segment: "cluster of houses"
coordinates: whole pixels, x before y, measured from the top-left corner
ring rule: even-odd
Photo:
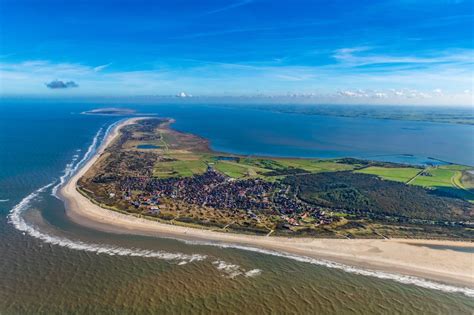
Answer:
[[[146,177],[132,177],[124,178],[120,183],[120,189],[122,193],[122,198],[129,202],[132,207],[144,209],[148,214],[157,215],[160,211],[160,202],[162,198],[174,199],[189,204],[209,207],[222,210],[235,211],[245,210],[255,218],[255,213],[262,213],[276,215],[291,225],[297,226],[299,221],[309,216],[313,217],[315,225],[332,223],[333,218],[325,214],[323,210],[298,199],[295,193],[291,191],[290,187],[277,182],[269,182],[259,179],[234,180],[210,168],[204,174],[183,178],[173,178],[161,179]],[[134,194],[131,192],[140,192]]]

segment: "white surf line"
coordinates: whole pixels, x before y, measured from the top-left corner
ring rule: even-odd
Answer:
[[[103,128],[100,128],[94,137],[92,142],[81,160],[75,164],[78,158],[78,154],[75,154],[71,162],[67,164],[63,172],[63,174],[59,179],[59,183],[53,187],[52,192],[53,196],[59,199],[57,192],[60,187],[78,170],[79,166],[89,159],[93,154],[95,152],[98,140],[102,132]]]
[[[261,253],[291,259],[298,261],[319,265],[335,269],[339,269],[347,272],[366,276],[370,276],[382,279],[389,279],[404,284],[410,284],[425,288],[443,291],[453,293],[462,293],[470,297],[474,297],[474,290],[466,287],[458,287],[435,282],[413,276],[409,276],[355,267],[322,259],[316,259],[304,256],[300,256],[291,254],[235,244],[229,244],[208,242],[196,241],[187,241],[177,238],[173,238],[189,244],[215,246],[223,248],[232,248]],[[97,143],[102,127],[95,136],[91,145],[84,156],[74,168],[74,172],[68,176],[72,176],[84,162],[88,160]],[[232,272],[233,267],[241,268],[236,265],[227,263],[221,260],[217,260],[212,263],[218,270],[222,270],[230,274],[232,278],[236,271]],[[246,272],[240,271],[238,275],[242,274],[248,277],[258,275],[262,272],[258,269],[253,269]],[[124,120],[124,118],[110,125],[103,136],[102,141],[107,137],[112,128]],[[65,182],[55,185],[56,191]],[[183,261],[178,264],[182,265],[188,262]],[[130,249],[123,248],[126,252]],[[89,244],[95,246],[101,245]]]
[[[52,186],[51,195],[59,199],[57,192],[60,187],[72,176],[77,172],[82,165],[90,159],[107,138],[111,130],[117,125],[126,119],[122,119],[108,126],[108,127],[101,138],[102,128],[100,128],[81,160],[74,164],[80,155],[75,154],[71,162],[67,164],[59,181],[54,187],[56,180],[36,190],[21,200],[16,206],[11,209],[9,216],[9,222],[13,224],[17,229],[49,244],[61,246],[71,249],[110,255],[111,256],[132,256],[150,258],[157,258],[165,260],[179,260],[178,265],[184,265],[190,262],[197,261],[201,261],[207,259],[207,255],[194,254],[190,255],[179,253],[172,253],[161,251],[155,251],[139,249],[133,249],[115,246],[109,246],[101,244],[86,243],[81,241],[75,241],[65,238],[49,235],[40,231],[35,227],[27,223],[21,215],[26,210],[31,206],[31,202],[37,198],[42,193]],[[238,276],[252,277],[257,276],[261,273],[261,269],[244,270],[240,266],[226,262],[222,260],[216,260],[211,264],[217,269],[227,274],[230,279]],[[77,148],[76,153],[82,150]],[[100,144],[98,144],[100,138]]]
[[[242,275],[246,277],[253,277],[259,275],[262,271],[259,269],[254,269],[247,271],[241,268],[241,266],[234,264],[232,264],[222,260],[216,260],[211,263],[217,268],[215,269],[217,269],[226,273],[229,278],[234,278],[238,276]]]
[[[149,250],[133,248],[126,248],[118,246],[105,245],[101,244],[88,243],[80,241],[75,241],[65,238],[46,234],[40,231],[35,227],[27,223],[21,214],[31,206],[31,202],[37,198],[50,187],[55,183],[52,182],[36,190],[24,198],[15,206],[11,210],[9,216],[9,222],[13,224],[15,228],[34,237],[43,241],[43,242],[75,250],[78,250],[100,254],[105,254],[111,256],[126,256],[152,258],[156,258],[169,261],[174,260],[180,261],[180,264],[196,261],[201,261],[207,258],[207,255],[194,254],[172,253],[170,252]]]
[[[32,201],[39,197],[39,195],[55,184],[58,181],[53,181],[31,193],[25,197],[16,205],[11,209],[8,217],[10,222],[17,229],[47,243],[64,247],[76,250],[80,250],[100,254],[106,254],[112,256],[131,256],[151,258],[157,258],[165,260],[179,260],[181,265],[195,261],[201,261],[207,258],[207,255],[193,254],[173,253],[162,251],[156,251],[141,249],[133,249],[116,246],[90,243],[86,243],[81,241],[75,241],[60,237],[46,234],[40,231],[35,227],[27,223],[22,216],[22,213],[30,207]],[[92,143],[80,161],[74,167],[73,165],[77,157],[73,157],[73,162],[67,164],[64,172],[60,179],[58,184],[53,187],[51,191],[53,196],[57,197],[57,191],[66,181],[71,176],[78,170],[80,166],[90,158],[97,149],[97,145],[103,128],[100,128],[94,137]],[[119,120],[108,127],[105,132],[102,141],[106,139],[112,128],[124,120]],[[79,148],[76,152],[80,152]]]
[[[366,276],[375,277],[380,279],[391,280],[404,284],[413,285],[424,288],[437,290],[450,293],[461,293],[469,297],[474,297],[474,289],[466,287],[460,287],[436,282],[417,277],[367,269],[360,268],[323,259],[319,259],[270,250],[263,249],[254,247],[228,243],[220,243],[200,241],[193,241],[181,240],[187,244],[214,246],[222,248],[231,248],[254,252],[291,259],[293,260],[345,271],[346,272]]]
[[[108,136],[111,130],[117,125],[127,119],[121,119],[109,125],[105,131],[102,136],[103,127],[99,129],[94,137],[92,142],[83,156],[82,159],[75,164],[79,156],[78,154],[74,154],[71,162],[67,164],[63,172],[63,175],[60,176],[58,184],[53,187],[51,195],[59,199],[60,199],[57,193],[58,191],[67,181],[70,178],[77,172],[82,165],[90,159]],[[82,150],[77,148],[76,152],[80,152]],[[99,144],[99,139],[101,140]]]

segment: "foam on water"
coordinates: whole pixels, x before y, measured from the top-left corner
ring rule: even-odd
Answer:
[[[217,269],[226,273],[229,278],[234,278],[238,276],[242,275],[246,277],[253,277],[258,275],[262,272],[261,271],[260,269],[254,269],[246,271],[238,265],[226,262],[226,261],[221,260],[217,260],[212,262],[212,263],[216,268]]]
[[[50,235],[42,232],[32,225],[28,224],[24,219],[21,214],[31,206],[31,202],[37,198],[42,193],[52,186],[51,194],[57,198],[57,191],[86,161],[90,159],[97,150],[99,141],[104,128],[100,128],[81,160],[76,163],[79,155],[75,154],[71,162],[67,164],[58,183],[54,181],[36,190],[24,198],[15,206],[10,210],[9,221],[19,230],[47,243],[64,247],[76,250],[80,250],[102,254],[122,256],[134,256],[150,258],[157,258],[165,260],[181,260],[180,264],[184,264],[194,261],[200,261],[206,259],[206,255],[194,254],[171,253],[163,251],[156,251],[141,249],[133,249],[116,246],[88,243],[70,240],[66,238]],[[109,126],[103,134],[102,140],[106,139],[112,129],[123,120],[119,120]],[[76,153],[82,150],[77,148]]]
[[[19,230],[47,243],[64,247],[75,250],[79,250],[101,254],[106,254],[112,256],[132,256],[150,258],[156,258],[164,260],[177,260],[186,262],[201,261],[207,258],[205,255],[195,254],[172,253],[163,251],[157,251],[132,248],[134,249],[116,246],[88,243],[80,241],[74,241],[66,238],[50,235],[42,232],[32,225],[28,224],[24,219],[21,214],[31,206],[31,202],[36,199],[39,195],[54,184],[54,182],[40,188],[27,196],[11,209],[9,216],[9,221]]]
[[[222,248],[232,248],[260,253],[290,259],[301,262],[309,263],[330,268],[342,270],[350,273],[382,279],[392,280],[404,284],[415,285],[424,288],[438,290],[451,293],[461,293],[469,297],[474,297],[474,289],[466,287],[460,287],[436,282],[413,276],[409,276],[386,272],[360,268],[323,259],[317,259],[309,257],[280,252],[235,244],[221,243],[198,241],[183,241],[188,244],[215,246]]]
[[[57,193],[60,187],[64,185],[68,179],[74,175],[79,169],[83,165],[91,158],[97,150],[101,144],[108,136],[113,128],[124,120],[118,120],[107,127],[104,133],[102,128],[100,128],[93,138],[92,142],[86,151],[81,160],[77,161],[79,157],[79,154],[74,154],[70,163],[66,164],[66,166],[62,174],[59,179],[59,181],[52,189],[51,194],[58,199],[60,199]],[[76,152],[80,152],[82,150],[77,148]]]
[[[78,154],[73,155],[72,161],[66,165],[65,169],[63,170],[63,174],[60,176],[59,181],[52,189],[52,195],[59,199],[57,192],[60,187],[78,170],[80,166],[90,158],[91,158],[93,154],[97,148],[97,144],[101,135],[103,128],[100,128],[94,137],[92,142],[83,157],[80,161],[76,163],[77,159],[80,158]]]

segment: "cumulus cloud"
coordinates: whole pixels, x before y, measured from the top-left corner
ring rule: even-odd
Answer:
[[[184,92],[181,92],[179,93],[175,96],[182,98],[192,97],[192,95],[190,94],[188,94]]]
[[[46,86],[51,89],[62,89],[73,88],[78,87],[78,84],[73,81],[69,81],[65,82],[60,80],[54,80],[46,84]]]
[[[338,91],[337,94],[344,97],[370,97],[370,91],[367,91],[359,89],[357,90],[346,90]]]
[[[356,90],[342,90],[337,92],[337,95],[347,98],[362,98],[385,99],[389,98],[394,99],[424,99],[431,98],[435,95],[439,96],[444,94],[440,89],[435,89],[432,93],[428,93],[420,91],[413,89],[402,89],[376,90],[366,90],[358,89]]]
[[[305,66],[254,64],[235,64],[207,61],[200,61],[178,71],[171,68],[151,69],[132,71],[103,70],[106,65],[92,66],[74,63],[55,63],[50,61],[32,60],[17,63],[0,60],[0,95],[48,94],[48,89],[58,92],[65,89],[69,92],[79,93],[83,95],[168,95],[173,94],[178,97],[190,97],[187,92],[176,94],[170,91],[180,91],[184,86],[191,91],[198,91],[199,95],[218,96],[264,96],[276,99],[290,97],[316,103],[353,103],[451,105],[471,105],[473,101],[472,80],[472,66],[437,64],[429,68],[400,69],[383,71],[365,70],[361,67],[353,70],[344,65]],[[81,82],[80,89],[71,89],[79,84],[75,82]]]

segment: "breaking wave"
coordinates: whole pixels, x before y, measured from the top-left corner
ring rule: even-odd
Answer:
[[[296,261],[342,270],[349,273],[366,276],[374,277],[386,280],[392,280],[404,284],[413,285],[424,288],[437,290],[452,293],[461,293],[469,297],[474,297],[474,289],[466,287],[461,287],[435,282],[417,277],[367,269],[360,268],[344,264],[322,259],[317,259],[308,257],[270,250],[262,249],[254,247],[235,244],[217,243],[213,242],[195,241],[183,241],[188,244],[214,246],[222,248],[231,248],[254,252],[291,259]],[[222,269],[231,271],[233,270],[233,266],[222,265]]]
[[[54,182],[40,188],[27,196],[11,209],[9,216],[9,220],[15,227],[15,228],[47,243],[64,247],[71,249],[78,250],[100,254],[106,254],[112,256],[133,256],[149,258],[156,258],[166,260],[178,260],[182,262],[202,261],[208,257],[204,255],[194,254],[173,253],[162,251],[157,251],[141,249],[134,249],[107,245],[88,243],[70,240],[66,238],[45,234],[33,226],[27,223],[21,215],[24,211],[30,207],[32,201],[39,197],[39,195],[54,184]]]
[[[189,262],[205,260],[208,256],[197,254],[172,253],[163,251],[159,251],[131,248],[99,244],[87,243],[80,241],[75,241],[62,237],[55,236],[44,233],[40,231],[35,227],[27,223],[22,216],[22,213],[30,207],[32,201],[38,198],[41,193],[45,192],[48,188],[52,187],[50,194],[58,198],[57,191],[87,160],[91,158],[98,148],[98,144],[103,141],[114,127],[122,121],[122,119],[110,125],[103,133],[103,128],[99,129],[81,160],[77,162],[79,155],[75,154],[71,162],[67,164],[59,181],[54,181],[44,186],[29,194],[10,210],[8,217],[10,222],[17,229],[47,243],[64,247],[71,249],[84,251],[113,256],[133,256],[151,258],[157,258],[165,260],[179,260],[181,265]],[[76,152],[82,151],[77,148]]]
[[[57,192],[60,187],[79,169],[79,167],[91,157],[97,148],[97,144],[104,128],[100,128],[94,137],[92,142],[83,157],[80,161],[76,163],[76,162],[79,157],[78,153],[74,155],[70,163],[68,163],[63,171],[63,174],[59,177],[59,182],[52,188],[51,195],[59,199]]]
[[[238,276],[242,275],[246,277],[253,277],[258,275],[262,272],[261,271],[260,269],[254,269],[247,271],[243,269],[238,265],[229,263],[222,260],[217,260],[212,262],[212,263],[216,268],[217,269],[226,273],[229,278],[234,278]]]
[[[83,156],[81,160],[77,161],[79,157],[79,154],[74,154],[71,162],[67,164],[62,174],[59,179],[59,182],[52,188],[51,195],[59,199],[59,197],[57,193],[60,187],[64,185],[68,179],[74,175],[82,165],[88,161],[94,154],[98,149],[100,145],[107,137],[112,129],[124,120],[120,120],[115,122],[108,126],[104,133],[103,128],[100,128],[93,138],[92,142]],[[77,148],[76,152],[80,152],[82,150]]]

